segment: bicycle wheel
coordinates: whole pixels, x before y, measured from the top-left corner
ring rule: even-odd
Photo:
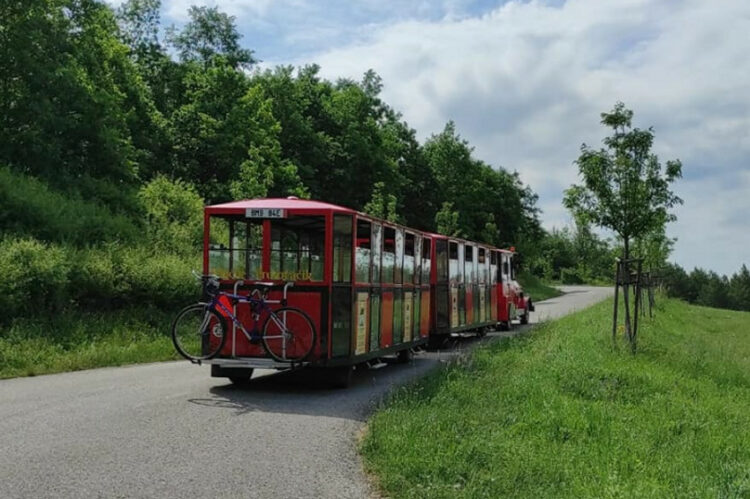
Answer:
[[[307,358],[315,346],[316,334],[315,328],[309,317],[301,310],[289,307],[285,307],[274,311],[265,321],[262,331],[262,340],[264,348],[271,357],[280,362],[300,362]]]
[[[184,308],[175,319],[172,326],[172,338],[175,348],[182,356],[191,361],[211,359],[219,353],[225,344],[227,327],[224,319],[213,310],[209,309],[208,305],[199,303]]]

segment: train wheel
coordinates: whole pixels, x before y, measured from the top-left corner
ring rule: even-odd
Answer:
[[[525,325],[529,323],[529,312],[527,308],[522,316],[521,314],[520,320],[520,324]]]
[[[405,350],[399,351],[397,355],[397,362],[401,364],[409,363],[413,358],[413,353],[410,348]]]
[[[447,335],[430,335],[428,340],[428,344],[427,346],[429,350],[438,350],[444,348],[448,337]]]
[[[228,378],[234,386],[243,387],[250,385],[251,376],[229,376]]]
[[[343,367],[327,368],[327,381],[331,388],[341,389],[345,389],[351,386],[353,378],[353,366],[341,366]]]

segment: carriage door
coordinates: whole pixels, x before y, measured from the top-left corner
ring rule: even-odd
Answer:
[[[435,239],[436,271],[436,280],[435,289],[430,291],[435,292],[435,331],[439,334],[445,334],[449,332],[452,318],[451,312],[452,308],[453,290],[452,279],[449,278],[450,274],[449,255],[448,241],[441,239]],[[429,247],[427,251],[423,253],[429,257]]]
[[[476,297],[474,290],[474,270],[473,261],[475,248],[469,244],[464,244],[464,257],[463,262],[464,270],[465,314],[466,318],[464,323],[468,325],[476,322],[476,317],[474,313],[474,301]]]
[[[458,325],[463,327],[466,323],[466,275],[464,270],[465,262],[465,245],[461,241],[458,245],[458,273],[457,277],[458,283]]]
[[[332,311],[332,326],[331,349],[332,357],[349,356],[353,349],[356,353],[364,353],[367,330],[362,329],[359,324],[360,315],[367,315],[367,302],[361,303],[358,292],[355,314],[355,322],[356,326],[352,329],[352,273],[353,219],[352,215],[334,214],[333,219],[333,234],[332,297],[331,301]],[[353,341],[349,340],[354,333]]]
[[[370,315],[370,352],[380,349],[381,335],[381,317],[382,295],[381,283],[382,225],[373,222],[371,235],[372,241],[372,266],[371,270],[372,278],[371,282],[370,303],[371,312]]]

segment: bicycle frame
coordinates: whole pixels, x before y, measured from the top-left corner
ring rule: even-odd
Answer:
[[[262,297],[256,298],[237,294],[238,287],[244,285],[244,281],[240,280],[234,283],[234,293],[218,292],[212,299],[208,306],[212,309],[221,311],[232,320],[232,357],[236,357],[236,331],[238,326],[249,342],[260,341],[262,335],[259,330],[260,316],[264,313],[268,313],[269,319],[274,321],[281,330],[283,334],[265,337],[269,339],[286,339],[291,335],[287,332],[286,321],[286,313],[282,311],[282,319],[277,315],[269,305],[269,303],[286,305],[287,287],[293,286],[293,282],[287,282],[284,286],[282,300],[266,300]],[[236,304],[241,302],[249,303],[253,312],[253,327],[249,332],[239,320],[236,313]],[[223,296],[236,303],[231,310],[219,300]],[[286,342],[282,340],[282,356],[286,356]]]

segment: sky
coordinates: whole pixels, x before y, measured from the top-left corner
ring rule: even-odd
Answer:
[[[608,0],[515,0],[363,1],[263,0],[163,0],[162,22],[166,25],[185,23],[190,4],[216,6],[234,16],[245,46],[254,50],[263,67],[318,63],[325,78],[359,78],[371,67],[384,79],[382,96],[417,132],[421,141],[442,130],[446,122],[453,119],[459,133],[475,147],[475,157],[518,173],[538,195],[543,225],[548,229],[573,223],[561,203],[564,189],[579,180],[575,163],[582,143],[598,148],[608,131],[600,123],[600,113],[610,110],[618,100],[634,111],[634,127],[655,129],[654,151],[663,163],[673,158],[683,161],[683,176],[673,187],[685,203],[674,211],[679,219],[668,226],[668,235],[678,238],[671,259],[689,270],[697,266],[731,276],[744,263],[750,266],[750,3],[745,0]]]

